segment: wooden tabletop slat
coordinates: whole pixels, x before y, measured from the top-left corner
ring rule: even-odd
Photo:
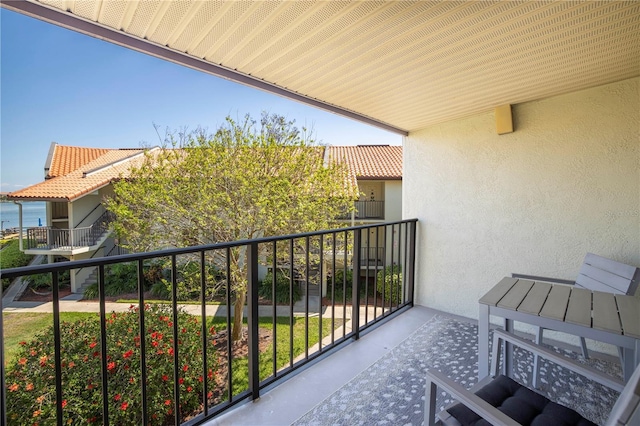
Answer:
[[[640,299],[633,296],[620,295],[616,295],[615,298],[623,328],[624,335],[640,339]]]
[[[497,304],[518,280],[514,278],[505,277],[480,299],[478,303],[494,306]]]
[[[501,299],[497,304],[498,307],[514,310],[517,310],[518,307],[522,302],[527,295],[532,286],[533,286],[534,282],[529,280],[519,279],[511,288]]]
[[[539,315],[548,318],[559,320],[564,320],[571,291],[571,287],[566,285],[553,285],[545,303],[540,311]]]
[[[575,288],[574,286],[571,290],[565,321],[571,323],[588,327],[592,327],[592,320],[591,316],[592,306],[592,292],[581,288]]]
[[[608,293],[596,291],[593,294],[593,328],[618,334],[622,334],[622,327],[620,318],[614,296],[612,293]]]
[[[520,305],[517,309],[520,312],[536,315],[538,315],[546,301],[552,286],[550,283],[540,282],[536,282]]]

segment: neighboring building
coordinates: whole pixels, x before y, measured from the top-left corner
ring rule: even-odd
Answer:
[[[102,149],[67,146],[52,143],[45,165],[45,181],[7,195],[8,199],[16,201],[45,201],[47,205],[46,226],[27,228],[22,243],[23,251],[28,254],[48,256],[49,264],[57,257],[74,260],[120,254],[120,250],[110,232],[109,225],[112,218],[102,204],[103,199],[113,193],[112,180],[126,176],[131,166],[137,165],[144,157],[144,149]],[[333,161],[346,161],[351,172],[351,183],[358,186],[361,196],[356,202],[356,212],[347,219],[354,223],[367,223],[400,220],[402,216],[401,206],[402,146],[379,145],[375,146],[329,147],[325,153]],[[362,254],[362,259],[368,259],[374,268],[380,267],[385,252],[390,253],[384,246],[382,233],[369,236],[370,255]],[[95,281],[96,268],[84,268],[71,275],[71,292],[82,292],[85,285]],[[363,236],[363,245],[367,245],[367,238]],[[376,237],[380,243],[374,243]]]
[[[342,161],[346,163],[352,175],[352,179],[360,193],[360,198],[355,203],[355,211],[344,219],[351,221],[351,225],[390,222],[402,220],[402,146],[376,145],[359,145],[357,146],[333,146],[329,148],[329,154],[332,161]],[[392,239],[384,234],[386,227],[382,226],[378,229],[371,229],[368,236],[362,235],[360,259],[361,263],[361,271],[363,275],[367,274],[366,269],[373,270],[381,269],[385,265],[390,265],[395,261],[391,258],[393,252],[389,242]]]
[[[74,260],[105,256],[116,253],[118,249],[109,231],[110,215],[101,203],[104,198],[112,193],[112,180],[127,172],[130,166],[143,157],[143,149],[105,149],[65,146],[52,143],[45,165],[45,181],[7,195],[8,199],[16,201],[46,201],[46,226],[26,229],[26,235],[21,233],[23,251],[27,254],[36,255],[46,255],[50,264],[58,257]],[[83,268],[70,275],[72,292],[80,292],[83,285],[93,280],[96,268]]]

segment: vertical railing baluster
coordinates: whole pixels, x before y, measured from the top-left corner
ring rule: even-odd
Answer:
[[[145,322],[144,307],[144,267],[143,260],[139,259],[137,264],[138,268],[138,285],[139,307],[139,324],[140,346],[141,386],[142,418],[142,424],[146,426],[149,422],[147,394],[147,379],[146,356]]]
[[[402,224],[398,224],[398,261],[397,263],[398,267],[398,271],[396,275],[397,279],[397,302],[396,307],[399,308],[401,302],[402,284],[400,279],[400,275],[402,266]]]
[[[377,320],[378,315],[377,314],[377,303],[378,295],[377,280],[378,266],[380,258],[379,235],[379,226],[376,226],[375,231],[375,244],[376,250],[374,276],[374,321]]]
[[[208,337],[206,308],[206,272],[207,274],[205,250],[200,251],[200,255],[201,269],[200,267],[201,278],[200,282],[201,288],[200,296],[201,300],[201,320],[202,322],[201,326],[203,367],[202,369],[203,399],[203,413],[205,417],[208,415],[208,356]]]
[[[318,314],[319,330],[319,340],[318,342],[319,352],[322,352],[322,341],[323,337],[322,318],[322,303],[323,289],[324,283],[322,278],[323,276],[324,261],[323,254],[323,237],[322,233],[319,237],[319,250],[320,248],[319,257],[319,268],[320,266],[319,275],[318,285],[319,291],[319,303],[318,308],[319,316]]]
[[[356,229],[354,232],[353,266],[352,300],[352,320],[354,336],[356,340],[359,339],[360,327],[360,291],[359,293],[360,285],[360,258],[361,236],[361,229]]]
[[[393,308],[393,303],[394,299],[393,296],[394,282],[393,278],[394,274],[394,261],[395,263],[394,254],[394,250],[396,238],[395,235],[395,225],[391,225],[391,255],[390,259],[391,261],[391,265],[389,295],[389,302],[390,304],[389,309],[391,313],[394,309]]]
[[[289,363],[290,367],[293,367],[293,350],[294,328],[294,307],[293,296],[294,274],[294,240],[292,237],[289,241],[289,254],[290,276],[290,291],[289,310],[290,308],[289,317]]]
[[[249,391],[251,394],[252,401],[258,399],[260,395],[259,382],[259,332],[258,291],[258,244],[252,241],[247,248],[247,272],[248,294],[248,372]]]
[[[277,296],[276,294],[277,290],[276,286],[277,280],[276,281],[277,265],[276,257],[277,255],[277,241],[274,240],[272,247],[272,293],[272,330],[273,335],[272,342],[273,373],[273,377],[277,375],[277,329]]]
[[[308,359],[309,353],[308,349],[309,343],[309,291],[310,269],[310,238],[308,235],[305,239],[305,284],[306,282],[305,291],[305,355],[305,359]]]
[[[5,354],[5,346],[3,314],[4,305],[2,300],[4,295],[3,287],[0,283],[0,341],[3,346],[0,349],[0,378],[1,382],[0,391],[0,423],[6,425],[7,423],[6,395],[5,386],[6,382],[5,359],[4,352]]]
[[[346,336],[346,307],[347,301],[346,288],[347,276],[348,254],[348,231],[344,231],[343,257],[343,292],[342,290],[343,298],[343,324],[344,322],[343,331],[343,340]],[[352,287],[353,285],[353,272],[352,274]],[[353,305],[352,307],[352,314],[353,312]]]
[[[332,290],[331,303],[332,314],[331,327],[331,343],[334,344],[335,340],[335,332],[334,334],[335,326],[335,286],[336,264],[336,240],[337,236],[336,232],[332,232],[332,275],[331,286]]]
[[[63,411],[62,402],[63,398],[62,389],[61,351],[60,317],[59,296],[59,277],[57,271],[53,271],[52,274],[53,321],[54,333],[54,353],[55,375],[56,401],[56,419],[59,426],[63,426]]]
[[[98,288],[99,298],[100,320],[101,359],[101,386],[103,397],[102,412],[103,410],[103,420],[102,422],[104,426],[109,426],[110,422],[109,417],[108,377],[107,366],[107,346],[106,323],[106,307],[105,284],[105,274],[104,265],[99,265],[98,270]]]
[[[402,299],[403,304],[407,302],[408,298],[407,274],[408,248],[409,239],[408,236],[408,223],[404,223],[402,226],[404,227],[404,232],[405,236],[404,241],[404,251],[403,262],[402,275],[403,301]]]
[[[368,324],[368,311],[369,281],[370,254],[371,247],[370,244],[370,228],[366,228],[366,241],[365,274],[365,296],[364,294],[365,302],[365,316],[364,325]]]
[[[177,260],[176,255],[171,255],[171,270],[172,292],[172,305],[173,331],[173,343],[174,393],[174,422],[175,426],[180,425],[180,389],[179,376],[180,372],[179,359],[179,343],[178,327],[177,296]]]
[[[383,258],[382,269],[382,299],[383,308],[382,306],[383,315],[387,315],[392,310],[386,311],[386,272],[387,264],[386,247],[388,243],[388,232],[387,234],[388,225],[385,225],[383,232],[383,235],[385,251]]]
[[[409,222],[409,250],[410,248],[409,257],[409,266],[406,272],[409,289],[409,301],[412,307],[414,304],[415,278],[415,272],[416,242],[416,222]]]
[[[227,379],[228,397],[229,402],[233,402],[233,364],[231,332],[232,332],[231,317],[231,258],[230,260],[231,253],[231,249],[226,247],[226,307],[227,305],[226,320],[227,331],[226,338],[227,362],[228,369],[227,373],[228,375]]]

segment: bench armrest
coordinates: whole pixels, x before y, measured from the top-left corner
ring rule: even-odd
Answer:
[[[440,372],[428,369],[426,374],[425,425],[431,426],[435,425],[435,401],[439,386],[446,391],[462,404],[493,425],[518,425],[515,421],[499,410],[476,395],[472,391],[480,388],[493,379],[489,376],[485,378],[471,390],[467,390],[462,386],[454,382]],[[498,356],[501,345],[507,342],[548,360],[554,363],[619,392],[625,388],[624,382],[564,356],[544,347],[502,330],[494,330],[493,341],[493,352],[491,374],[495,376],[498,374]],[[446,413],[439,415],[446,425],[447,422]],[[635,374],[640,376],[640,369]]]
[[[531,275],[516,273],[512,273],[511,276],[513,278],[527,279],[535,281],[542,281],[554,283],[566,284],[571,285],[575,285],[575,281],[562,279]]]
[[[442,388],[450,394],[457,400],[493,425],[498,426],[505,426],[520,425],[511,418],[476,395],[450,379],[441,373],[435,370],[427,369],[427,378],[425,404],[425,425],[430,426],[435,426],[435,396],[437,392],[437,387]]]

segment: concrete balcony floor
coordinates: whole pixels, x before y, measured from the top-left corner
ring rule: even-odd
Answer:
[[[338,350],[304,370],[280,385],[263,394],[259,400],[243,404],[218,418],[205,424],[209,426],[220,425],[289,425],[311,410],[319,403],[334,393],[393,349],[436,315],[443,313],[424,307],[414,307],[364,335],[359,339]]]
[[[330,354],[278,386],[264,392],[259,400],[245,403],[206,424],[211,425],[318,425],[355,424],[420,425],[423,419],[424,397],[424,372],[426,368],[434,368],[466,387],[471,387],[477,380],[477,322],[423,307],[414,307],[363,335],[359,339]],[[600,424],[604,422],[619,394],[585,379],[544,360],[541,369],[541,385],[538,392],[577,411],[584,416]],[[609,374],[621,377],[619,365],[616,358],[591,352],[588,361],[581,358],[576,347],[554,342],[557,351]],[[516,350],[514,354],[514,380],[531,384],[531,353]],[[443,394],[438,396],[437,407],[442,408],[450,402],[449,397]]]

